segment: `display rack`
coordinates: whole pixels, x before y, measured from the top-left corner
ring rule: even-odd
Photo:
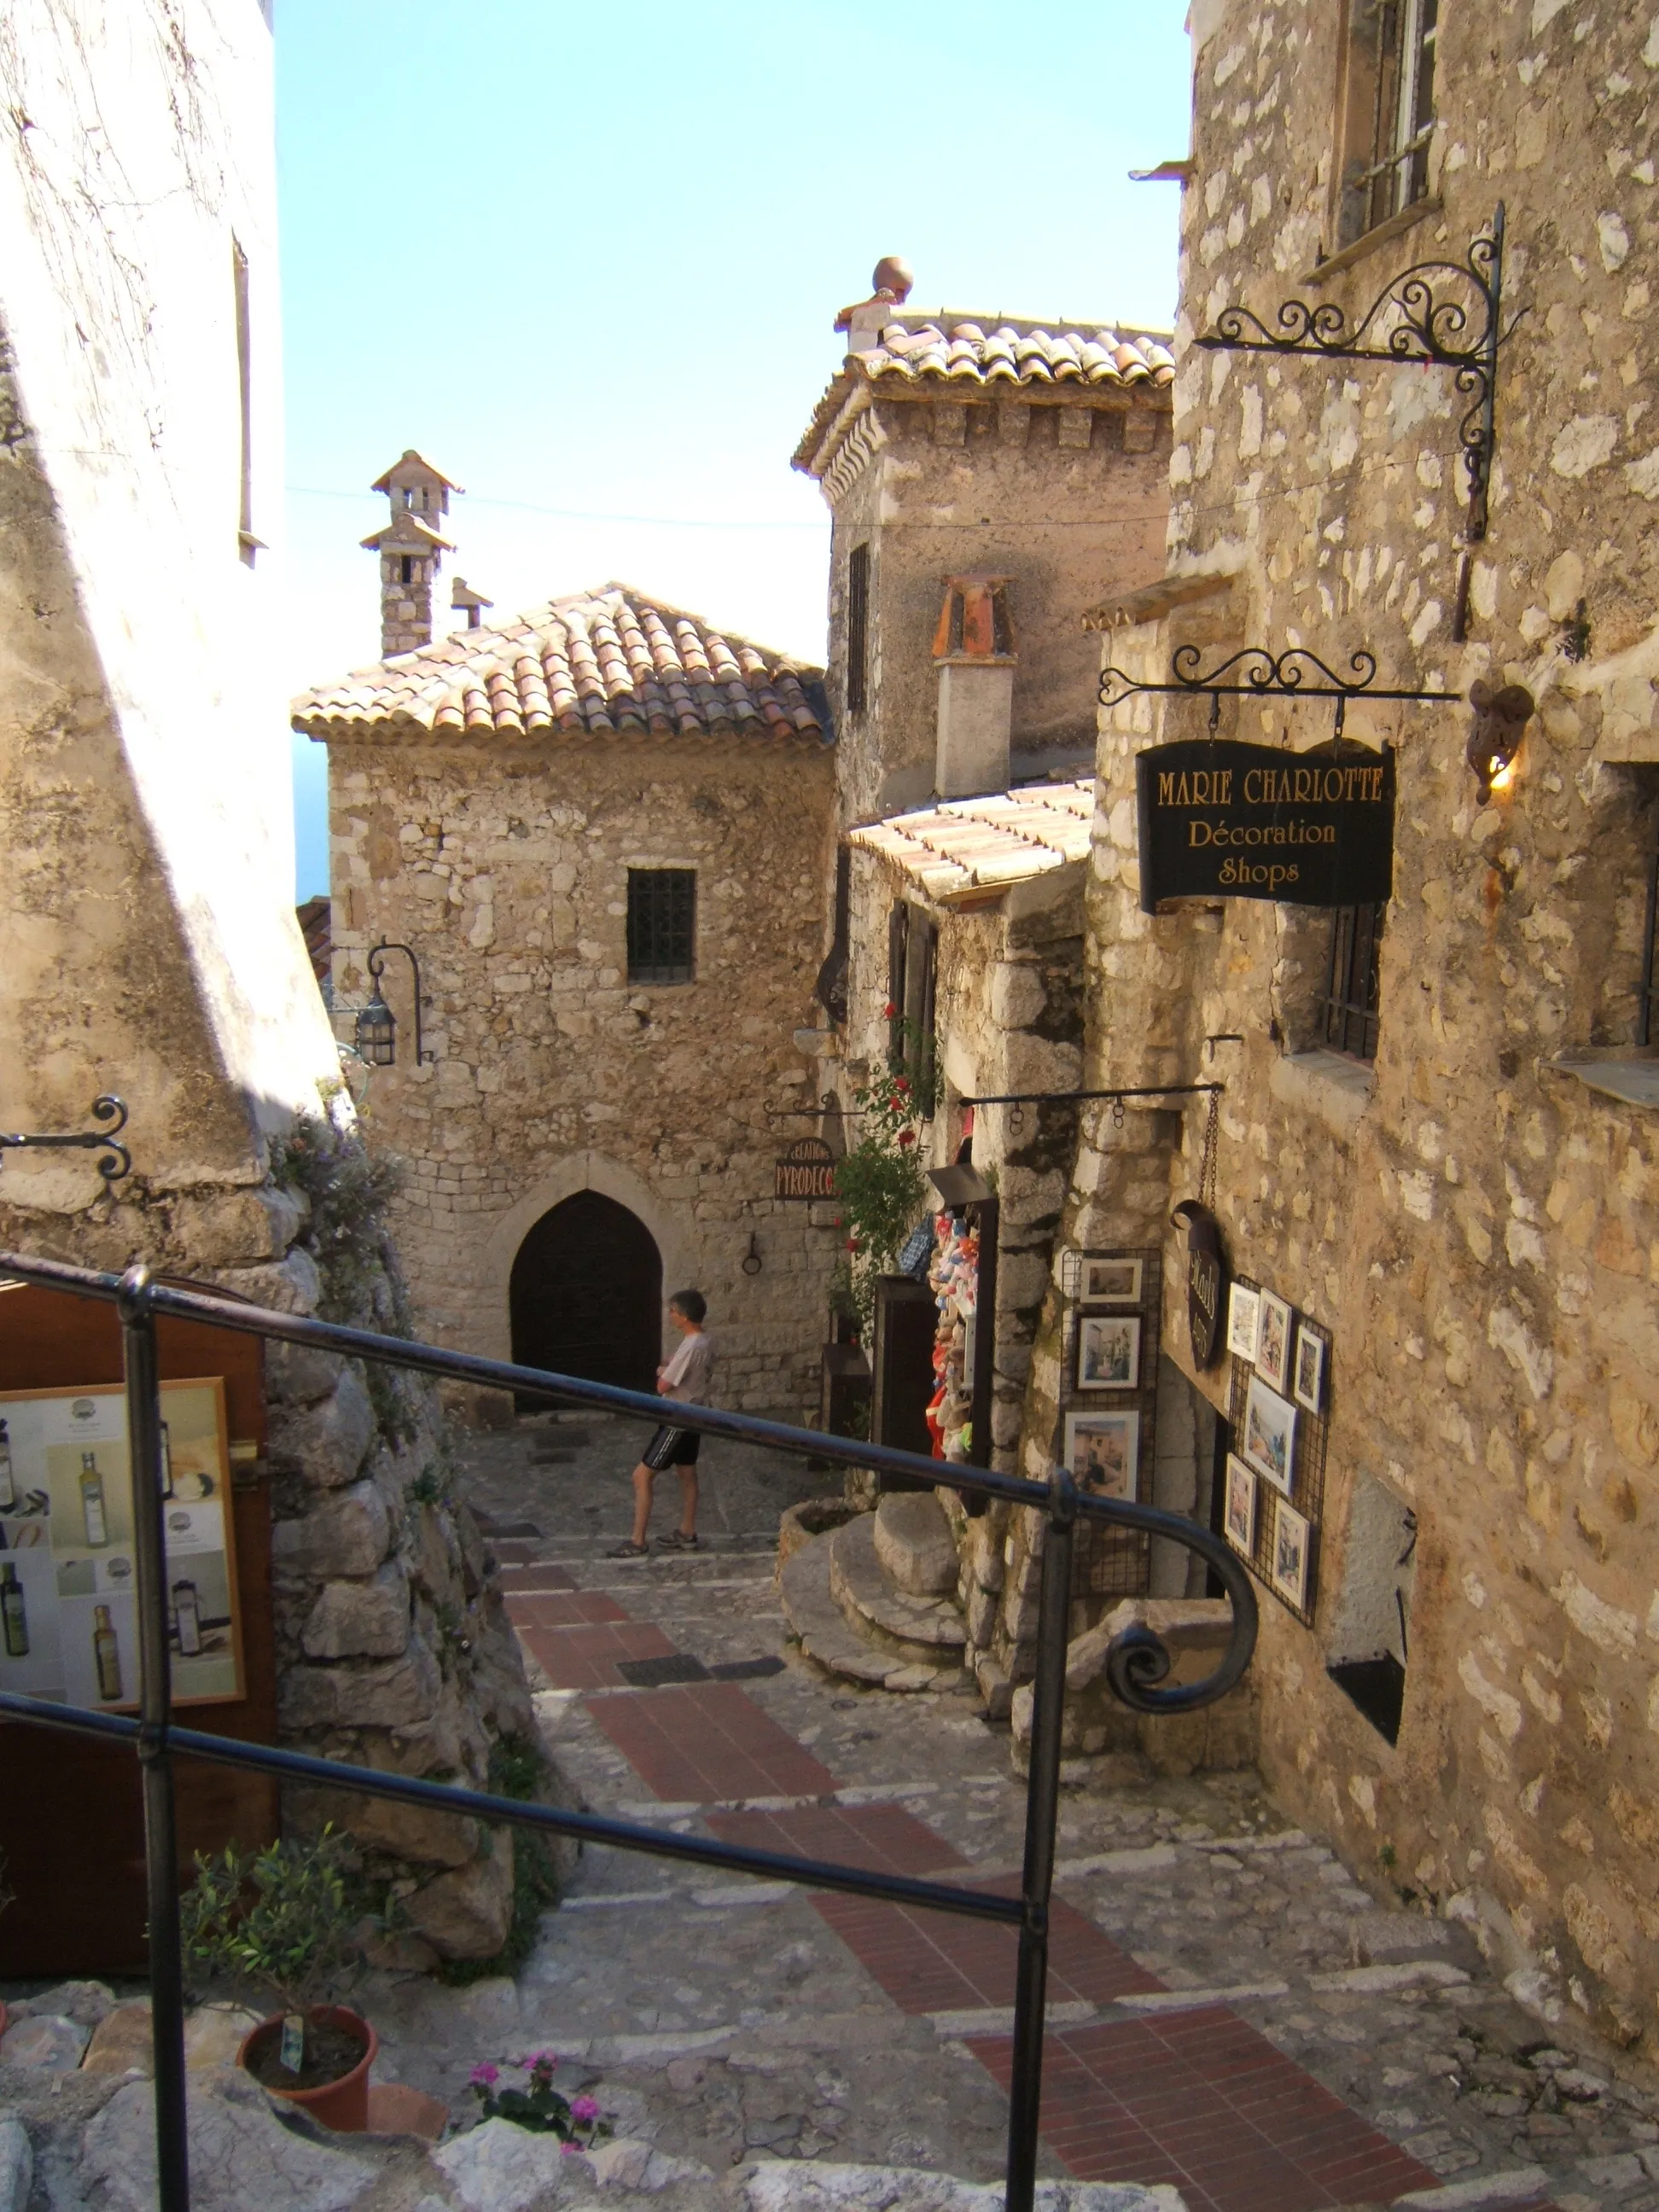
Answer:
[[[1318,1339],[1325,1347],[1321,1410],[1316,1413],[1297,1401],[1289,1502],[1308,1522],[1310,1530],[1304,1601],[1300,1607],[1291,1602],[1273,1580],[1271,1557],[1274,1515],[1262,1507],[1277,1492],[1258,1474],[1253,1547],[1243,1556],[1254,1576],[1305,1626],[1311,1627],[1317,1599],[1322,1535],[1327,1450],[1333,1389],[1330,1332],[1293,1309],[1296,1326]],[[1237,1453],[1244,1434],[1246,1402],[1255,1364],[1234,1352],[1230,1354],[1229,1421]],[[1245,1290],[1259,1292],[1266,1286],[1241,1272],[1232,1280]]]
[[[1135,1498],[1149,1501],[1157,1448],[1157,1387],[1162,1322],[1162,1255],[1159,1247],[1147,1246],[1068,1250],[1062,1254],[1060,1276],[1064,1315],[1062,1362],[1059,1395],[1060,1451],[1064,1454],[1068,1416],[1085,1411],[1133,1410],[1139,1415]],[[1091,1522],[1079,1524],[1074,1547],[1072,1591],[1073,1598],[1145,1595],[1150,1585],[1151,1540],[1145,1531]],[[1079,1327],[1085,1316],[1105,1313],[1134,1315],[1140,1322],[1139,1387],[1106,1395],[1077,1388]],[[1085,1296],[1085,1271],[1091,1263],[1114,1261],[1139,1262],[1141,1280],[1136,1302],[1103,1302]]]

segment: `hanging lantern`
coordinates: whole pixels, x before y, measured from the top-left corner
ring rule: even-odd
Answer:
[[[396,1021],[390,1008],[385,1001],[377,981],[372,999],[357,1014],[356,1026],[356,1049],[363,1061],[369,1066],[386,1066],[394,1064],[396,1056]]]

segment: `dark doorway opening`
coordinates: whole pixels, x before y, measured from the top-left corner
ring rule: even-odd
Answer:
[[[643,1392],[653,1390],[662,1346],[662,1264],[658,1248],[647,1227],[627,1207],[593,1190],[574,1194],[540,1218],[526,1236],[514,1262],[508,1295],[514,1361]]]

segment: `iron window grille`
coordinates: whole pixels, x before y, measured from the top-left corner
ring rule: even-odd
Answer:
[[[628,973],[629,983],[672,984],[688,982],[695,980],[696,871],[689,869],[629,870],[627,928]]]
[[[1347,33],[1346,140],[1338,243],[1343,248],[1428,195],[1428,150],[1434,126],[1434,81],[1439,0],[1351,0]]]
[[[1656,1013],[1659,1009],[1659,979],[1656,978],[1656,924],[1659,920],[1659,802],[1653,806],[1647,859],[1642,968],[1638,996],[1636,1045],[1644,1048],[1655,1042]]]
[[[853,548],[848,559],[846,680],[846,705],[850,713],[861,713],[867,706],[870,547],[866,542]]]
[[[1330,957],[1326,991],[1321,1004],[1322,1042],[1331,1049],[1364,1062],[1375,1060],[1379,1035],[1379,966],[1385,908],[1376,903],[1333,910]]]

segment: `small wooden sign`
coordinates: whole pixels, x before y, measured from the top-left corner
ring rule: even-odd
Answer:
[[[1143,750],[1136,761],[1141,906],[1150,913],[1169,897],[1248,898],[1322,907],[1339,907],[1386,902],[1391,895],[1396,762],[1391,747],[1375,752],[1354,744],[1298,751],[1237,741],[1192,740]]]
[[[1221,1243],[1220,1226],[1213,1212],[1196,1201],[1188,1200],[1177,1206],[1172,1218],[1174,1224],[1185,1230],[1188,1239],[1187,1285],[1189,1333],[1194,1366],[1200,1373],[1213,1363],[1221,1344],[1228,1273]]]
[[[784,1201],[834,1200],[836,1158],[827,1142],[820,1137],[805,1137],[793,1143],[785,1154],[775,1162],[775,1200]]]

